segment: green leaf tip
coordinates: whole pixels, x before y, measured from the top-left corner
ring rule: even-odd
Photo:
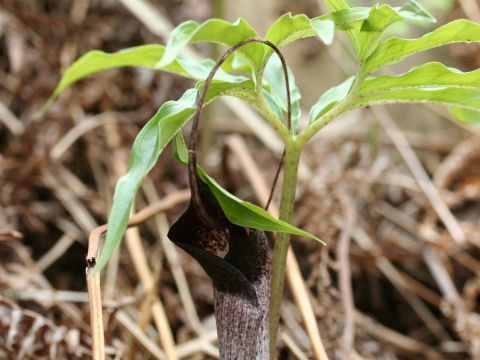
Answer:
[[[463,42],[467,43],[480,41],[480,25],[465,19],[459,19],[446,24],[416,39],[403,39],[394,37],[387,40],[380,44],[376,50],[366,58],[364,69],[364,75],[369,74],[378,69],[386,65],[396,63],[413,54],[440,46],[454,43]]]
[[[212,42],[231,47],[243,40],[253,37],[259,37],[255,31],[244,19],[240,18],[233,23],[220,19],[214,18],[206,21],[201,24],[195,21],[188,21],[181,24],[174,29],[170,38],[167,44],[164,57],[159,61],[158,66],[161,67],[165,66],[172,62],[180,53],[185,46],[199,42]],[[248,44],[237,51],[255,68],[260,68],[263,55],[263,46],[259,44]]]
[[[292,13],[286,13],[276,20],[274,24],[269,28],[264,38],[279,47],[284,46],[293,41],[298,39],[317,36],[326,44],[330,44],[332,42],[334,34],[334,23],[329,19],[324,19],[321,17],[311,19],[303,14],[292,16]],[[272,52],[272,49],[266,49],[264,62]]]
[[[190,118],[193,114],[197,97],[197,89],[188,89],[179,100],[165,102],[157,112],[142,129],[137,136],[132,147],[128,172],[118,180],[108,223],[108,228],[102,252],[97,260],[93,273],[99,272],[104,267],[118,245],[126,229],[132,205],[137,191],[146,175],[153,167],[162,151],[178,131]]]
[[[62,90],[73,83],[94,73],[104,70],[126,66],[145,67],[157,70],[161,70],[185,77],[198,80],[206,78],[215,64],[214,60],[208,59],[197,61],[192,59],[186,55],[182,54],[178,54],[173,60],[164,65],[158,63],[165,57],[165,46],[161,45],[151,44],[131,48],[112,53],[108,53],[96,50],[86,53],[73,63],[65,72],[53,93],[42,108],[41,115],[45,112]],[[233,82],[239,82],[247,78],[231,75],[220,69],[215,78]]]
[[[406,19],[415,20],[426,23],[436,23],[437,21],[434,16],[427,11],[419,4],[414,0],[408,0],[403,6],[398,9],[398,13]]]

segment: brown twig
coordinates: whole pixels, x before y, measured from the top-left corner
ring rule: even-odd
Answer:
[[[400,333],[385,326],[368,316],[356,310],[355,313],[355,318],[359,326],[365,329],[370,333],[380,339],[398,348],[406,351],[420,354],[422,359],[440,360],[445,359],[442,355],[429,346],[422,342]]]
[[[94,355],[94,360],[104,360],[104,342],[102,312],[101,302],[100,279],[99,273],[95,274],[93,277],[89,276],[96,264],[96,260],[100,247],[100,238],[106,231],[109,225],[105,224],[96,228],[90,233],[89,244],[86,261],[87,261],[87,284],[88,288],[91,319],[92,337],[93,335],[92,351]],[[188,190],[181,190],[168,195],[160,201],[155,203],[139,212],[131,217],[128,223],[128,227],[139,225],[153,216],[160,211],[164,211],[182,202],[188,201],[190,195]],[[157,325],[163,329],[166,319],[165,312],[160,302],[156,301],[152,307],[152,311],[158,320]],[[151,275],[148,269],[140,273],[142,283],[147,290],[151,287]],[[170,358],[176,358],[175,351],[172,346]],[[138,265],[138,261],[135,261],[135,265]]]
[[[202,325],[198,314],[196,310],[194,302],[185,273],[180,263],[179,255],[176,247],[171,240],[168,239],[167,235],[169,227],[166,216],[163,214],[156,214],[155,220],[162,248],[166,259],[168,263],[174,280],[176,284],[179,296],[191,325],[193,329],[198,335],[202,335],[205,331]],[[152,204],[160,200],[152,180],[146,178],[142,186],[143,191],[146,197]]]
[[[282,169],[285,158],[286,153],[285,150],[284,150],[277,168],[277,170],[275,174],[274,179],[271,186],[269,196],[265,206],[265,210],[268,210],[270,204],[273,198],[274,192],[279,176],[281,169]]]
[[[380,121],[387,134],[391,139],[418,183],[420,187],[430,202],[433,208],[445,226],[452,237],[456,242],[460,243],[465,241],[465,234],[450,210],[440,196],[437,190],[406,139],[393,120],[387,110],[381,107],[376,107],[371,110]]]
[[[103,324],[102,305],[100,283],[100,274],[98,273],[91,277],[89,276],[95,264],[93,260],[87,260],[86,279],[87,277],[87,286],[89,297],[89,304],[91,328],[92,340],[92,360],[105,360],[105,355],[104,328]]]
[[[363,249],[374,255],[375,255],[375,262],[377,267],[396,288],[403,297],[429,329],[436,337],[442,340],[449,339],[449,336],[439,321],[432,313],[425,304],[421,301],[417,295],[394,265],[383,255],[381,250],[370,237],[362,228],[357,227],[353,235],[353,238],[358,245]],[[343,227],[343,224],[337,219],[333,219],[339,227]]]
[[[158,213],[166,210],[180,203],[188,201],[190,193],[188,189],[184,189],[168,195],[161,200],[143,209],[131,217],[128,222],[127,227],[131,227],[139,225],[152,217]],[[96,259],[99,251],[99,244],[102,233],[103,235],[107,230],[109,224],[104,224],[91,231],[89,238],[89,246],[87,254],[87,260]]]
[[[356,210],[348,194],[343,190],[338,189],[335,194],[340,203],[342,209],[344,222],[337,244],[337,260],[339,267],[339,285],[342,296],[343,307],[345,314],[345,324],[342,337],[342,359],[349,360],[352,352],[354,342],[355,330],[354,309],[355,311],[353,296],[351,281],[351,271],[349,257],[349,250],[351,237],[355,228],[356,218]]]

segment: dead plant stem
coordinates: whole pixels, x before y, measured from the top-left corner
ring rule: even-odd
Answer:
[[[344,220],[345,225],[340,234],[337,244],[337,261],[339,265],[339,283],[345,315],[345,324],[342,337],[342,359],[346,360],[350,359],[353,348],[355,333],[354,310],[355,310],[351,280],[351,270],[349,256],[350,241],[355,227],[356,219],[356,212],[351,200],[347,193],[340,189],[335,193],[341,205],[344,216]]]

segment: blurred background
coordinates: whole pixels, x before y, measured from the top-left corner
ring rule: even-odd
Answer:
[[[139,130],[165,101],[178,98],[195,83],[190,80],[144,68],[122,68],[100,72],[66,88],[43,116],[35,117],[56,86],[63,72],[80,56],[93,48],[109,52],[148,43],[166,44],[172,28],[185,21],[220,17],[232,22],[242,16],[261,36],[285,11],[315,17],[330,11],[321,0],[278,1],[228,0],[0,0],[0,359],[91,359],[89,317],[85,278],[85,257],[89,232],[107,221],[116,182],[127,170],[130,148]],[[427,104],[414,106],[400,105],[350,112],[327,127],[310,142],[302,153],[294,224],[327,241],[327,248],[309,239],[293,237],[292,245],[320,332],[321,340],[331,359],[341,359],[345,324],[353,320],[355,327],[350,359],[480,359],[480,211],[480,152],[479,129],[457,123],[446,108]],[[129,233],[101,277],[105,304],[107,357],[113,359],[217,359],[211,283],[197,263],[169,242],[165,232],[186,205],[178,203]],[[271,185],[283,149],[278,139],[243,121],[252,114],[219,100],[203,111],[201,130],[201,162],[213,177],[239,197],[262,206],[249,175],[256,167],[261,169],[259,180]],[[283,51],[302,94],[303,125],[307,122],[309,110],[324,91],[356,73],[356,60],[345,33],[336,33],[334,43],[327,47],[316,37],[290,43]],[[316,359],[313,344],[321,341],[307,332],[292,286],[286,286],[278,345],[278,359]],[[168,147],[140,190],[135,203],[135,213],[162,198],[186,188],[188,182],[186,170],[174,160]],[[418,2],[437,17],[438,23],[431,27],[405,22],[392,27],[390,34],[413,39],[455,18],[467,18],[480,23],[480,3],[476,0],[427,0]],[[457,44],[427,51],[388,68],[386,74],[398,74],[427,61],[438,61],[467,72],[480,66],[480,46]],[[337,277],[344,264],[336,245],[342,236],[352,237],[346,253],[353,289],[354,318],[345,315],[344,296]],[[453,215],[453,225],[442,222],[420,183],[424,170],[429,184],[437,189],[435,201]],[[190,47],[204,57],[219,58],[224,48],[202,44]],[[460,242],[447,226],[456,226],[467,240]],[[373,1],[350,1],[352,6],[373,6]],[[389,5],[400,6],[403,1],[387,1]],[[278,204],[279,188],[273,200]]]

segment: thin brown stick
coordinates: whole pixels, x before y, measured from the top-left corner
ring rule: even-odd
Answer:
[[[64,254],[76,240],[75,236],[71,233],[64,233],[55,243],[37,262],[37,266],[39,271],[43,272],[52,264]]]
[[[174,280],[176,284],[179,296],[192,327],[195,332],[199,335],[203,334],[206,331],[204,330],[197,312],[195,306],[186,276],[180,263],[179,255],[176,247],[173,242],[168,239],[167,235],[169,227],[165,214],[156,214],[155,220],[162,248],[166,259],[169,265]],[[149,202],[154,203],[159,200],[159,196],[152,181],[150,179],[146,179],[142,186],[144,193]]]
[[[381,107],[371,109],[375,115],[380,121],[388,136],[389,136],[412,173],[424,193],[430,202],[433,208],[441,220],[452,237],[456,242],[460,243],[465,241],[465,235],[462,229],[450,210],[440,196],[437,190],[406,139],[391,117],[387,110]]]
[[[131,227],[139,225],[152,217],[158,213],[166,210],[178,204],[189,200],[190,194],[188,189],[184,189],[168,195],[161,200],[143,209],[131,217],[128,222],[127,227]],[[99,251],[99,244],[102,233],[103,235],[107,230],[109,224],[104,224],[91,231],[89,238],[89,246],[87,254],[87,261],[96,261],[97,255]]]
[[[100,283],[100,274],[98,273],[91,277],[89,276],[93,268],[94,263],[86,261],[88,265],[86,271],[87,285],[89,297],[90,318],[92,335],[92,360],[105,360],[105,355],[104,330],[103,324],[102,305]]]
[[[375,255],[375,262],[377,267],[385,276],[397,289],[427,327],[439,340],[451,339],[438,319],[434,316],[430,310],[419,298],[415,292],[393,264],[383,255],[381,250],[361,227],[357,227],[353,235],[353,238],[358,245],[363,249],[368,252]],[[338,219],[332,219],[339,227],[343,227],[343,223]]]
[[[4,105],[3,102],[0,102],[0,123],[3,123],[14,135],[18,135],[22,134],[25,130],[25,125],[9,110],[7,106]]]
[[[344,226],[342,228],[337,244],[337,260],[339,267],[339,285],[342,297],[343,306],[345,315],[345,324],[342,337],[342,359],[346,360],[350,359],[353,348],[355,334],[354,303],[351,281],[351,271],[349,257],[350,240],[355,228],[356,220],[356,211],[348,194],[343,190],[337,190],[335,194],[340,203],[342,209]]]
[[[281,169],[282,169],[285,158],[286,153],[285,150],[284,150],[280,161],[278,165],[276,173],[270,189],[270,193],[267,201],[265,206],[265,210],[268,210],[270,204],[273,198],[274,192],[278,179]]]
[[[116,313],[115,318],[124,329],[128,331],[143,348],[154,358],[160,360],[166,360],[168,359],[164,352],[160,349],[156,343],[150,339],[134,321],[122,310],[121,310]]]
[[[429,346],[422,342],[400,333],[382,325],[370,317],[356,310],[355,313],[356,322],[363,328],[376,337],[398,348],[409,352],[421,354],[421,359],[442,360],[446,358]]]
[[[100,238],[106,231],[109,225],[105,224],[96,228],[90,233],[89,244],[86,261],[87,261],[87,285],[88,289],[91,319],[92,336],[93,338],[92,349],[94,360],[102,360],[105,358],[104,349],[104,340],[101,299],[100,280],[100,273],[95,274],[93,277],[89,276],[95,266],[97,255],[100,249]],[[161,211],[165,211],[179,203],[188,201],[189,197],[189,190],[185,189],[168,195],[164,198],[139,212],[131,217],[128,223],[128,227],[139,225]],[[152,307],[153,314],[160,332],[165,333],[168,329],[165,328],[168,324],[163,306],[159,301],[155,301]],[[136,266],[137,271],[143,270],[140,273],[142,285],[148,290],[151,286],[151,272],[147,269],[139,270]],[[165,349],[171,359],[177,359],[174,347],[173,341],[167,341],[168,349]],[[134,259],[135,266],[140,262]],[[136,242],[128,242],[131,245]]]

